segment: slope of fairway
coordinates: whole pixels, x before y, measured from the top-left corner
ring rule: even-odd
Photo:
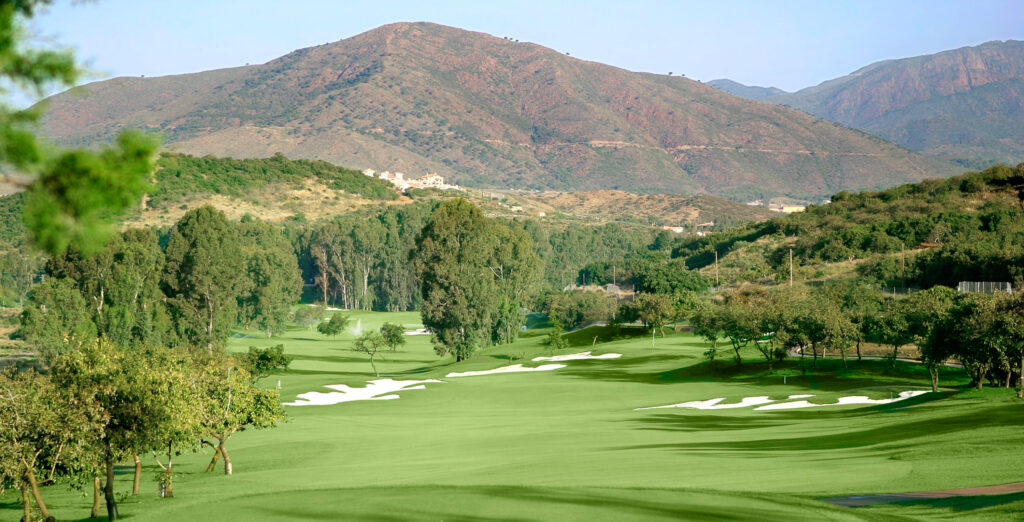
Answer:
[[[828,404],[851,394],[886,400],[902,391],[928,389],[928,375],[916,365],[902,365],[892,372],[883,361],[851,361],[849,371],[830,359],[803,376],[798,361],[788,362],[771,375],[751,350],[740,368],[730,360],[704,361],[705,344],[689,334],[671,334],[664,339],[641,336],[611,340],[610,329],[591,328],[571,335],[572,347],[564,352],[622,353],[622,358],[565,361],[565,369],[445,379],[447,373],[485,370],[516,364],[538,366],[533,357],[554,355],[542,346],[543,331],[529,331],[514,345],[491,348],[458,365],[435,356],[428,336],[407,336],[408,344],[376,361],[381,377],[399,380],[443,379],[420,390],[397,391],[398,399],[356,401],[324,406],[287,407],[288,421],[274,430],[240,432],[228,444],[236,474],[202,473],[210,453],[185,454],[176,461],[175,499],[156,499],[155,466],[147,466],[142,496],[126,498],[121,512],[135,520],[286,520],[290,519],[457,520],[537,520],[659,518],[765,520],[891,520],[898,517],[1005,518],[1019,515],[1024,503],[1020,496],[984,501],[971,497],[909,506],[835,507],[816,499],[823,497],[969,487],[1023,481],[1024,408],[1009,390],[959,391],[967,378],[953,369],[942,375],[943,391],[881,406],[841,406],[774,411],[669,409],[641,410],[637,408],[724,397],[729,404],[755,395],[783,401],[791,395],[814,394],[810,402]],[[281,339],[266,339],[254,332],[240,332],[230,343],[233,351],[282,343],[295,359],[290,369],[262,381],[268,387],[280,384],[284,403],[310,391],[330,392],[324,385],[364,386],[374,377],[366,355],[351,351],[352,332],[331,339],[297,328]],[[91,498],[50,487],[45,493],[59,519],[78,519],[87,514]],[[379,327],[385,320],[419,328],[416,313],[353,313],[362,329]],[[16,498],[8,494],[0,505],[0,519],[16,517]],[[118,490],[130,489],[130,476],[121,477]]]

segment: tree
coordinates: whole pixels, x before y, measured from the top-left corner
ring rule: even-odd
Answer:
[[[292,359],[291,357],[284,354],[284,345],[281,344],[263,349],[251,346],[246,354],[239,356],[241,365],[243,366],[253,379],[254,383],[268,376],[274,371],[280,369],[286,370]]]
[[[0,425],[0,494],[8,483],[21,491],[25,521],[33,520],[30,502],[31,496],[44,519],[53,520],[42,497],[40,486],[62,477],[80,480],[88,471],[92,460],[90,455],[91,443],[99,438],[106,421],[96,403],[77,389],[57,386],[47,377],[30,370],[19,373],[9,371],[0,373],[0,418],[5,419]]]
[[[385,322],[380,329],[380,331],[385,343],[391,351],[395,351],[398,346],[404,345],[406,341],[404,333],[404,329],[401,325]]]
[[[213,356],[203,363],[199,370],[198,383],[206,399],[203,404],[202,415],[202,432],[218,442],[212,443],[204,440],[202,444],[214,447],[214,454],[206,471],[213,471],[218,458],[223,458],[224,473],[229,476],[233,471],[233,465],[226,447],[227,442],[234,433],[247,429],[260,429],[272,427],[283,419],[284,413],[279,403],[279,396],[277,390],[262,390],[255,387],[251,375],[243,368],[239,367],[231,357]]]
[[[489,344],[492,332],[493,306],[499,297],[489,263],[492,258],[495,244],[490,224],[479,209],[464,199],[447,200],[435,210],[417,239],[412,261],[421,286],[423,301],[421,309],[424,324],[431,333],[437,355],[454,355],[457,361],[463,360],[479,348]]]
[[[717,347],[719,340],[723,337],[722,328],[722,319],[715,305],[711,303],[700,303],[693,312],[690,320],[695,334],[703,338],[712,345],[705,353],[705,355],[709,360],[713,361],[717,354]]]
[[[549,349],[554,351],[564,349],[568,347],[568,342],[564,336],[565,331],[562,324],[557,317],[552,317],[552,327],[545,340],[545,344]]]
[[[881,343],[890,345],[893,349],[890,359],[890,366],[895,369],[895,362],[898,355],[899,348],[914,341],[915,338],[907,318],[907,309],[897,300],[891,298],[884,300],[881,312],[867,322],[867,329],[873,339]]]
[[[86,344],[77,350],[62,355],[56,360],[52,369],[53,381],[59,386],[86,394],[97,404],[107,422],[98,440],[94,441],[95,462],[105,467],[104,495],[109,519],[114,521],[119,517],[114,488],[114,465],[126,457],[141,454],[156,448],[167,447],[169,433],[187,430],[182,426],[196,419],[189,418],[189,407],[198,402],[180,367],[167,362],[174,357],[160,349],[138,350],[123,350],[105,341]]]
[[[31,293],[32,305],[24,309],[22,316],[21,336],[47,360],[51,360],[59,354],[74,350],[88,343],[95,342],[96,329],[85,301],[75,286],[74,282],[66,279],[51,279],[33,287]]]
[[[1018,368],[1019,381],[1017,389],[1017,398],[1024,398],[1024,293],[1017,293],[1013,298],[1005,301],[1002,305],[1001,309],[999,329],[1003,332],[1010,354],[1014,356],[1019,363]]]
[[[301,306],[296,309],[294,313],[294,320],[297,325],[308,329],[321,322],[325,312],[325,306],[318,304],[314,305],[306,306]]]
[[[353,349],[354,351],[366,353],[369,355],[371,366],[373,369],[375,377],[379,376],[374,363],[374,358],[376,354],[387,346],[387,342],[381,333],[377,331],[367,331],[360,335],[355,341]]]
[[[525,324],[525,316],[522,312],[522,308],[534,292],[541,275],[541,262],[537,255],[531,238],[522,229],[513,229],[503,225],[494,225],[491,230],[495,240],[494,249],[489,262],[489,267],[493,276],[499,300],[492,310],[492,341],[497,344],[504,344],[512,342],[517,338],[521,327]]]
[[[346,315],[340,312],[335,312],[328,321],[320,322],[317,326],[317,331],[323,335],[327,336],[334,337],[345,331],[351,319]]]
[[[298,301],[302,290],[302,281],[294,249],[279,229],[258,221],[247,221],[239,225],[242,252],[246,257],[246,275],[243,292],[238,296],[239,316],[240,322],[244,324],[255,323],[269,338],[284,331],[291,306]]]
[[[653,330],[660,331],[662,337],[664,337],[664,327],[666,323],[674,314],[673,299],[668,295],[639,292],[634,295],[632,307],[635,311],[637,318],[643,323],[645,327]]]
[[[222,212],[208,205],[186,213],[175,226],[166,249],[166,263],[162,280],[165,294],[178,335],[186,344],[194,348],[205,348],[208,353],[224,346],[236,315],[238,290],[244,273],[244,258],[240,247],[236,228],[229,222]]]

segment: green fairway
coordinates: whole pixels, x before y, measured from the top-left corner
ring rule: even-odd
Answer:
[[[288,421],[274,430],[241,432],[228,442],[235,474],[203,473],[210,452],[183,455],[176,462],[175,499],[158,499],[153,479],[158,469],[149,457],[141,496],[125,498],[120,512],[133,520],[564,520],[583,519],[890,520],[899,518],[1010,519],[1020,516],[1024,503],[1022,494],[848,508],[832,506],[816,499],[823,497],[969,487],[1023,481],[1024,408],[1009,390],[960,391],[967,378],[951,368],[942,375],[944,391],[886,405],[829,407],[757,412],[751,407],[716,410],[638,408],[720,398],[731,404],[755,395],[781,400],[793,394],[813,394],[812,402],[826,404],[854,394],[885,400],[901,391],[929,389],[925,370],[908,363],[891,372],[884,361],[822,362],[806,376],[797,361],[787,361],[772,375],[751,348],[738,368],[728,356],[709,364],[702,356],[706,344],[687,333],[655,339],[642,335],[611,340],[608,329],[592,328],[570,334],[572,347],[564,352],[622,353],[619,359],[566,361],[564,368],[541,372],[449,378],[445,374],[514,365],[541,366],[531,358],[550,354],[542,343],[546,330],[531,330],[513,345],[490,348],[459,364],[435,356],[428,335],[409,336],[407,345],[376,360],[381,377],[399,380],[441,379],[421,389],[396,392],[401,399],[350,402],[323,406],[287,407]],[[262,381],[266,387],[280,384],[283,402],[336,383],[359,388],[374,377],[366,355],[352,351],[352,333],[328,339],[312,330],[293,329],[283,338],[267,339],[257,332],[238,332],[229,345],[235,351],[284,343],[292,366]],[[88,513],[91,498],[56,486],[43,492],[58,520],[80,520]],[[419,314],[353,312],[351,324],[373,329],[388,321],[419,328]],[[18,499],[8,493],[0,504],[0,520],[17,519]],[[120,476],[118,490],[128,492],[131,476]]]

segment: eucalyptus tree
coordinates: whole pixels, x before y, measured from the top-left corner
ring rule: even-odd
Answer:
[[[236,317],[237,296],[243,283],[245,259],[240,247],[237,229],[221,212],[208,205],[186,213],[174,227],[165,252],[166,258],[162,282],[172,320],[179,337],[184,343],[194,348],[203,348],[209,353],[224,346]]]
[[[492,306],[500,298],[489,264],[496,246],[491,224],[477,207],[462,198],[446,201],[433,211],[429,220],[417,238],[417,246],[412,259],[423,297],[421,312],[424,324],[432,334],[436,352],[440,355],[454,355],[457,361],[464,360],[476,350],[489,344],[492,336],[493,317]]]
[[[525,323],[525,316],[522,312],[522,308],[535,292],[542,273],[542,265],[529,235],[521,229],[495,224],[490,231],[496,241],[488,263],[497,291],[497,301],[492,309],[492,341],[497,344],[504,344],[512,342],[517,338],[521,328]]]
[[[90,308],[72,280],[66,279],[50,279],[34,286],[30,294],[31,304],[23,310],[20,331],[26,342],[48,361],[60,354],[75,350],[86,344],[95,342],[97,333]]]
[[[239,226],[241,248],[246,260],[246,274],[238,300],[239,322],[243,324],[256,324],[269,338],[284,331],[291,308],[299,299],[302,289],[302,282],[296,255],[284,234],[279,228],[254,220],[244,220]]]

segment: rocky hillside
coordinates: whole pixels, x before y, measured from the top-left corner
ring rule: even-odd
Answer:
[[[917,151],[971,166],[983,166],[998,162],[1014,165],[1024,160],[1024,41],[999,41],[923,56],[875,63],[842,77],[791,94],[772,88],[752,87],[725,80],[711,82],[715,87],[739,96],[797,107],[817,116],[866,131]]]
[[[876,138],[778,105],[750,102],[686,78],[636,73],[573,58],[544,47],[427,23],[397,23],[330,44],[299,50],[265,64],[161,78],[116,78],[50,97],[42,128],[51,139],[66,145],[91,145],[110,139],[121,127],[134,126],[161,132],[169,149],[199,155],[266,157],[278,152],[294,158],[321,159],[358,168],[399,171],[415,175],[433,170],[467,186],[570,190],[618,189],[639,192],[710,193],[740,198],[780,195],[817,198],[844,189],[884,186],[956,173],[950,165],[920,156]]]

